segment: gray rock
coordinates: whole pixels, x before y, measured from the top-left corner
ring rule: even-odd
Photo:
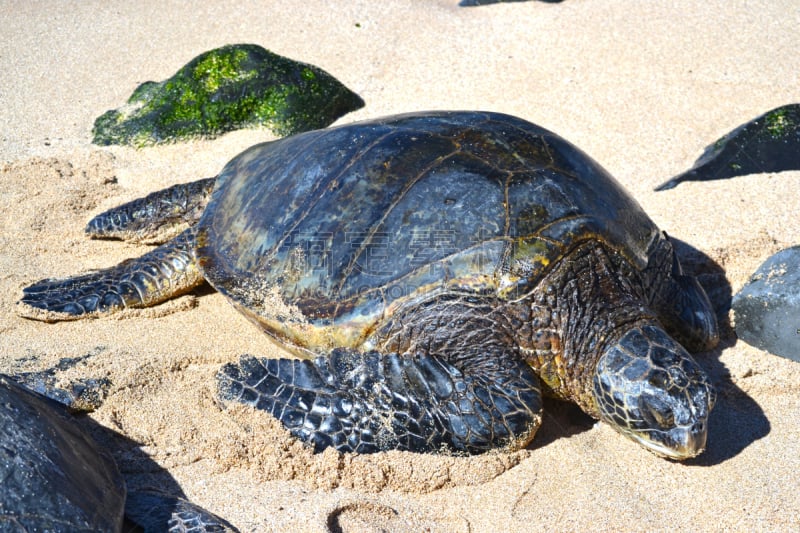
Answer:
[[[777,355],[800,361],[800,246],[795,246],[781,251],[769,258],[758,268],[749,281],[733,299],[732,303],[735,319],[735,329],[739,338],[752,345]]]

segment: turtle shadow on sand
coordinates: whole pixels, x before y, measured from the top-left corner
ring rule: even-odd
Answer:
[[[717,400],[709,419],[708,445],[705,452],[698,457],[685,461],[686,465],[709,466],[721,463],[737,455],[752,443],[766,436],[770,430],[770,424],[759,404],[734,383],[728,370],[720,360],[722,351],[736,343],[736,336],[729,319],[732,296],[732,289],[725,275],[724,269],[710,257],[687,243],[671,236],[685,273],[695,276],[707,293],[716,313],[720,331],[720,343],[713,350],[695,354],[695,358],[711,379],[717,391]],[[546,399],[542,426],[528,449],[537,449],[549,445],[557,440],[579,434],[591,429],[598,422],[584,413],[576,405],[553,399]]]
[[[126,483],[127,495],[124,524],[122,529],[123,533],[138,533],[150,530],[150,526],[145,528],[132,521],[131,517],[141,520],[145,519],[150,523],[168,525],[172,514],[181,512],[178,506],[189,500],[176,479],[145,452],[140,443],[96,422],[87,416],[82,416],[80,423],[100,446],[111,453]]]

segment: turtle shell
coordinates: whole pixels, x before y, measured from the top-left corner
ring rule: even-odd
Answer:
[[[483,112],[430,112],[395,116],[306,133],[254,146],[233,159],[219,175],[215,191],[198,227],[198,257],[207,280],[268,332],[302,353],[340,346],[361,347],[379,322],[398,307],[446,290],[470,291],[506,299],[518,298],[532,291],[548,269],[576,244],[590,238],[599,239],[639,270],[646,265],[648,250],[661,233],[633,198],[600,166],[576,147],[549,131],[512,116]]]

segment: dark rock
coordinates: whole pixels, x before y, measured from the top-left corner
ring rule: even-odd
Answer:
[[[708,146],[692,168],[656,187],[658,191],[670,189],[685,181],[700,181],[724,179],[736,176],[758,173],[779,172],[789,170],[800,170],[800,104],[790,104],[772,110],[740,126]]]
[[[735,318],[735,329],[739,338],[752,345],[778,355],[800,362],[800,246],[795,246],[778,252],[762,264],[753,275],[750,280],[733,299],[732,306]]]
[[[195,58],[164,82],[145,82],[135,89],[127,104],[116,110],[110,110],[96,119],[93,130],[93,142],[100,145],[123,144],[138,146],[168,142],[195,137],[213,137],[242,127],[265,126],[278,135],[288,135],[328,126],[343,115],[364,106],[362,99],[322,69],[277,55],[257,45],[244,44],[226,46],[206,52]]]

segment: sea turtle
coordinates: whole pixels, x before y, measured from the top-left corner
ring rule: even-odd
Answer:
[[[45,531],[58,533],[122,531],[124,518],[147,531],[238,532],[225,520],[183,499],[149,491],[127,493],[125,482],[110,452],[98,446],[85,428],[77,423],[67,406],[17,383],[17,376],[0,375],[0,499],[0,531],[11,532]]]
[[[67,280],[44,280],[25,289],[22,304],[50,311],[39,318],[56,319],[158,303],[207,281],[244,314],[300,359],[268,359],[244,356],[218,373],[220,396],[268,410],[295,435],[319,450],[327,447],[364,453],[390,449],[476,453],[495,448],[526,446],[541,423],[541,392],[568,400],[659,455],[682,460],[703,452],[714,391],[703,371],[679,342],[692,350],[711,349],[719,340],[716,319],[706,294],[694,278],[683,274],[671,243],[626,191],[591,158],[555,134],[518,118],[493,112],[439,112],[400,115],[311,132],[251,147],[228,163],[216,178],[170,188],[97,216],[86,228],[93,236],[152,236],[166,224],[190,224],[178,237],[137,259]]]
[[[62,405],[28,390],[6,376],[0,375],[0,503],[0,531],[116,531],[122,527],[125,496],[125,485],[111,454],[98,447],[87,433],[73,421],[71,416]]]

